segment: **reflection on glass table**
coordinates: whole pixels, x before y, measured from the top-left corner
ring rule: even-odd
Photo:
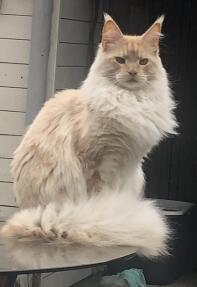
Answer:
[[[135,250],[134,248],[122,246],[104,247],[73,245],[56,245],[53,243],[45,243],[40,240],[31,241],[7,240],[0,240],[0,287],[13,286],[18,274],[40,273],[51,272],[56,272],[70,270],[76,270],[84,268],[89,268],[97,266],[106,266],[110,263],[116,261],[116,262],[129,259],[134,256]],[[1,216],[0,221],[4,217],[1,210]]]

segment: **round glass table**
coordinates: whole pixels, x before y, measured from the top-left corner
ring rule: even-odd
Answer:
[[[134,248],[122,246],[104,247],[73,245],[56,245],[53,243],[47,243],[39,240],[26,242],[17,240],[4,240],[0,239],[0,287],[13,286],[16,279],[17,275],[22,274],[36,273],[55,272],[70,270],[74,270],[99,266],[106,266],[112,262],[116,262],[129,259],[133,257],[135,252]],[[1,217],[2,219],[2,212]]]

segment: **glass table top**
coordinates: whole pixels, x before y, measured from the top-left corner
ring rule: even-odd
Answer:
[[[57,246],[39,241],[29,242],[22,242],[14,240],[9,240],[5,242],[0,241],[0,273],[6,273],[11,272],[22,273],[47,272],[91,267],[103,264],[103,265],[113,261],[131,258],[134,254],[135,250],[130,247],[123,247],[119,246],[107,247],[83,246],[77,245]]]
[[[131,247],[120,246],[106,247],[87,246],[77,245],[57,245],[50,243],[45,243],[40,240],[26,242],[12,239],[13,240],[4,240],[0,239],[0,273],[9,273],[11,272],[19,274],[26,273],[63,271],[65,270],[86,268],[101,265],[105,265],[111,262],[130,258],[134,257],[135,249]],[[0,220],[2,220],[2,208],[1,211],[1,216]],[[2,227],[3,222],[1,222]]]

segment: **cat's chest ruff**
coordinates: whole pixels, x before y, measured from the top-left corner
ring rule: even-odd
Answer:
[[[127,90],[117,87],[113,85],[109,85],[102,88],[99,86],[94,93],[89,94],[88,99],[88,106],[95,116],[97,124],[102,119],[103,123],[111,121],[111,122],[118,123],[122,130],[124,128],[124,133],[130,136],[136,135],[136,139],[138,143],[143,141],[146,145],[150,145],[157,143],[161,136],[162,131],[158,123],[158,119],[163,116],[160,114],[161,108],[157,108],[161,106],[161,102],[162,95],[159,100],[159,98],[157,89],[144,89],[132,91]],[[106,127],[104,125],[102,128]]]
[[[118,91],[113,91],[106,93],[103,97],[101,96],[100,106],[98,108],[98,112],[102,115],[107,118],[108,117],[117,121],[120,121],[122,124],[122,120],[133,120],[138,117],[146,117],[147,112],[151,113],[153,111],[151,105],[149,105],[149,100],[146,93],[144,92],[122,91],[116,90]]]
[[[157,144],[161,136],[161,132],[157,125],[157,119],[155,116],[155,111],[157,111],[157,107],[155,103],[148,96],[145,92],[141,91],[137,93],[131,92],[118,92],[118,90],[116,94],[108,94],[108,97],[105,97],[106,101],[100,107],[98,114],[104,124],[102,127],[105,132],[106,128],[108,132],[119,134],[121,137],[126,139],[125,146],[127,145],[130,146],[130,143],[134,143],[139,146],[141,146],[141,150],[147,150],[154,145]]]

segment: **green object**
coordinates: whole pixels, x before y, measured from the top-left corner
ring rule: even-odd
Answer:
[[[131,269],[123,271],[122,272],[118,274],[120,278],[124,279],[128,284],[129,287],[147,287],[144,276],[142,270],[138,269]]]

